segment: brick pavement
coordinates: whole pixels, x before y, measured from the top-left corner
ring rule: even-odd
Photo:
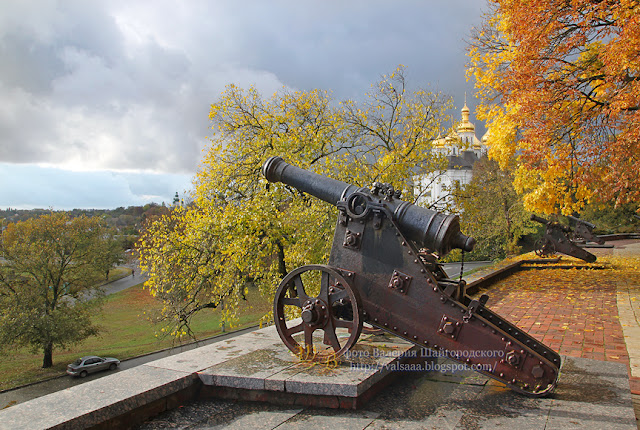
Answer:
[[[515,324],[562,355],[626,363],[630,363],[620,322],[618,317],[616,293],[617,287],[602,270],[546,269],[519,272],[495,284],[488,291],[490,298],[488,305],[491,309]]]
[[[640,267],[635,270],[624,272],[608,269],[603,270],[551,269],[518,272],[492,285],[486,292],[491,297],[487,306],[563,355],[624,363],[629,367],[631,392],[640,395],[640,314]],[[592,249],[599,262],[611,263],[620,257],[640,262],[640,241],[614,241],[615,249]],[[573,260],[563,256],[563,260]]]

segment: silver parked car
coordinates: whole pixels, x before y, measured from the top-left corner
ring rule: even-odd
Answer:
[[[118,359],[109,357],[103,358],[96,356],[88,356],[77,359],[74,363],[67,365],[67,375],[84,377],[91,373],[109,369],[110,370],[115,370],[120,363]]]

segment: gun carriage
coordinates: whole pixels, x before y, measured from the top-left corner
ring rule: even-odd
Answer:
[[[473,299],[466,294],[464,281],[450,280],[432,253],[442,257],[454,248],[471,251],[476,241],[460,232],[459,218],[416,206],[400,199],[400,193],[387,184],[374,183],[371,189],[362,188],[316,174],[289,164],[279,157],[272,157],[263,164],[263,174],[270,182],[281,182],[336,206],[338,210],[338,217],[328,264],[302,266],[288,273],[277,288],[274,303],[274,321],[279,334],[285,345],[294,353],[313,354],[317,349],[325,348],[337,357],[347,352],[356,343],[365,322],[422,347],[437,351],[438,356],[447,356],[507,385],[514,390],[532,396],[544,396],[556,387],[560,363],[560,355],[486,307],[488,295]]]
[[[530,219],[546,226],[545,233],[542,238],[537,241],[535,245],[535,254],[541,257],[546,257],[558,252],[581,259],[590,263],[597,261],[595,255],[579,247],[570,239],[569,235],[572,234],[572,230],[568,227],[532,214]],[[573,217],[574,220],[578,220],[586,231],[589,224],[593,229],[595,226]],[[589,230],[587,234],[595,237]]]

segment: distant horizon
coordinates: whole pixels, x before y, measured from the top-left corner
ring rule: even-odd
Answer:
[[[192,188],[193,174],[168,174],[141,172],[123,172],[104,170],[89,172],[64,170],[59,168],[34,165],[23,165],[19,167],[20,171],[28,177],[28,184],[19,184],[22,175],[14,174],[16,166],[6,163],[0,163],[0,183],[3,189],[0,199],[0,208],[12,208],[26,210],[32,209],[59,210],[88,209],[114,209],[119,207],[138,206],[153,202],[171,204],[177,191],[182,199]],[[45,195],[59,203],[43,206],[31,199],[43,190],[47,191]],[[50,187],[54,179],[62,187]],[[80,201],[86,198],[90,201]]]
[[[45,208],[37,207],[31,208],[5,207],[0,207],[0,211],[10,212],[11,211],[29,211],[60,212],[83,211],[113,211],[122,208],[127,209],[133,207],[143,207],[149,205],[163,206],[168,207],[172,206],[172,204],[168,204],[165,202],[146,202],[148,203],[137,205],[118,206],[110,208],[99,208],[95,207],[85,208],[79,208],[79,207],[68,209]]]

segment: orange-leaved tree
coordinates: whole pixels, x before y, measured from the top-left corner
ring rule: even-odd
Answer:
[[[478,117],[487,121],[490,135],[490,155],[505,166],[514,156],[518,162],[515,178],[516,189],[526,194],[524,200],[528,209],[546,213],[559,212],[566,214],[579,210],[589,201],[614,201],[619,204],[640,199],[640,3],[636,0],[528,0],[490,0],[491,8],[481,29],[476,31],[470,44],[470,75],[475,77],[478,94],[483,101],[478,110]]]

